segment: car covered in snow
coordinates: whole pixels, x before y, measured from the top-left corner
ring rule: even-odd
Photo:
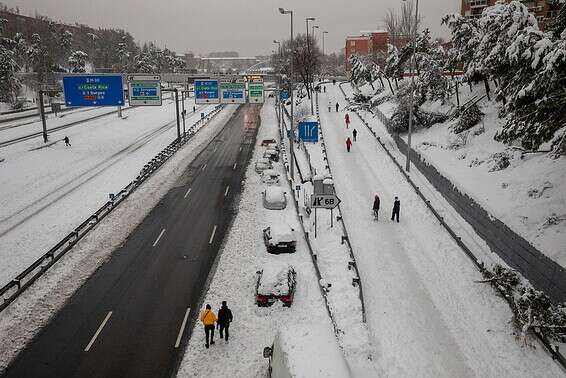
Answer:
[[[267,184],[271,185],[272,184],[278,184],[280,179],[279,177],[280,177],[279,173],[273,169],[267,169],[263,171],[262,176],[262,181]]]
[[[274,144],[276,145],[277,143],[278,142],[274,139],[263,139],[261,143],[261,146],[268,146]]]
[[[275,210],[281,210],[286,208],[287,202],[285,192],[282,187],[276,186],[268,186],[263,192],[263,205],[266,209]]]
[[[261,270],[257,271],[256,294],[256,304],[261,307],[270,306],[277,301],[280,300],[284,306],[290,307],[292,304],[294,296],[296,284],[296,272],[292,266],[267,265]]]
[[[279,160],[279,155],[278,151],[272,148],[269,148],[264,151],[263,157],[268,159],[274,162],[278,162]]]
[[[261,173],[267,169],[271,169],[274,167],[273,166],[270,160],[266,158],[259,158],[255,163],[255,170],[257,173]]]
[[[277,254],[282,253],[294,253],[296,250],[296,238],[294,234],[294,229],[285,223],[278,223],[270,226],[263,230],[263,234],[264,242],[269,253]]]

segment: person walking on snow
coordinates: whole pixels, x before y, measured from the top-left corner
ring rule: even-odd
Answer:
[[[336,112],[340,111],[339,110],[339,103],[337,102],[335,106],[336,108]]]
[[[352,143],[351,139],[348,137],[346,141],[347,152],[350,152],[351,147]]]
[[[328,111],[330,114],[332,106],[330,100],[328,103]]]
[[[392,212],[392,214],[391,220],[393,221],[395,217],[398,223],[399,223],[400,202],[400,201],[396,195]]]
[[[377,222],[378,218],[378,214],[380,206],[380,199],[378,195],[376,194],[374,198],[373,207],[374,218]]]
[[[226,301],[222,301],[222,305],[218,312],[217,328],[219,329],[220,338],[224,340],[223,334],[225,331],[225,340],[228,344],[229,334],[229,328],[231,321],[232,323],[233,318],[231,310],[227,306]]]
[[[210,336],[210,344],[215,344],[214,339],[214,332],[215,324],[217,320],[216,316],[212,310],[210,304],[207,304],[205,310],[201,312],[200,319],[204,326],[206,341],[206,345],[205,343],[206,348],[209,348],[209,334]]]
[[[71,147],[70,141],[68,137],[69,136],[65,136],[64,138],[65,146]]]
[[[354,143],[357,139],[357,131],[354,127],[352,134],[353,134],[353,137]]]
[[[345,116],[345,122],[348,130],[350,122],[350,118],[348,113],[346,113]]]

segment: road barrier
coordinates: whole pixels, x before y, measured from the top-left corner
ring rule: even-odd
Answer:
[[[200,119],[189,128],[186,134],[174,140],[146,164],[135,179],[117,193],[107,202],[53,247],[7,284],[0,289],[0,296],[3,300],[0,304],[0,312],[6,308],[22,293],[63,256],[68,252],[105,217],[131,194],[183,146],[205,125],[217,115],[224,105],[218,105],[204,118]]]
[[[491,216],[471,198],[465,194],[460,193],[458,189],[447,179],[437,171],[435,167],[425,162],[423,158],[411,148],[411,160],[417,168],[425,177],[442,195],[457,212],[462,216],[498,255],[507,263],[522,274],[531,282],[528,272],[524,273],[508,260],[510,256],[499,249],[502,244],[508,243],[506,249],[507,253],[512,252],[517,238],[521,239],[530,246],[526,241],[512,231],[499,220]],[[352,110],[372,134],[418,195],[457,244],[482,273],[485,269],[484,265],[462,241],[461,237],[456,234],[421,191],[374,130],[356,108]],[[540,332],[534,331],[534,333],[554,359],[566,369],[566,358],[560,353],[558,345],[554,347]],[[380,110],[374,109],[374,113],[387,128],[389,120]],[[400,151],[407,148],[406,143],[397,135],[392,135]],[[513,308],[513,303],[498,286],[492,285],[507,302]],[[496,227],[495,231],[483,232],[477,231],[478,224],[483,224],[483,227]],[[342,87],[344,83],[340,83],[339,87],[346,100],[350,101]],[[552,274],[556,274],[556,267],[552,267]],[[566,284],[566,278],[562,278],[562,284]],[[534,250],[549,260],[539,251]]]

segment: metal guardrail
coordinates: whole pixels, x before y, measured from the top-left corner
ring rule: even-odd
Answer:
[[[397,167],[425,204],[456,243],[469,258],[479,271],[482,272],[486,269],[483,262],[474,255],[474,254],[454,231],[445,221],[444,219],[432,205],[430,201],[424,195],[420,189],[405,171],[402,165],[398,162],[384,142],[380,138],[375,131],[356,109],[352,110],[373,135],[392,161]],[[551,355],[553,359],[557,361],[562,367],[566,369],[566,358],[560,352],[558,346],[554,349],[551,344],[541,333],[534,331],[535,335]],[[510,298],[508,298],[502,290],[495,285],[492,285],[506,301],[511,308],[514,305]],[[376,114],[382,123],[387,126],[388,118],[382,113],[376,110]],[[340,83],[339,87],[346,100],[349,101],[342,87],[344,83]]]
[[[116,194],[107,202],[53,247],[8,283],[0,289],[0,297],[2,301],[0,305],[0,312],[7,308],[10,304],[63,256],[68,252],[105,217],[131,194],[184,145],[207,123],[222,109],[224,105],[217,105],[210,113],[193,124],[181,138],[177,138],[161,151],[144,166],[136,178]]]

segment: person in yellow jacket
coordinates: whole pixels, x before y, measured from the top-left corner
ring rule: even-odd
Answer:
[[[205,333],[206,339],[206,345],[205,343],[206,348],[209,348],[209,333],[210,335],[210,344],[215,344],[214,339],[214,334],[215,324],[217,320],[217,316],[212,310],[210,304],[207,304],[205,310],[202,311],[200,315],[200,319],[204,326]]]

